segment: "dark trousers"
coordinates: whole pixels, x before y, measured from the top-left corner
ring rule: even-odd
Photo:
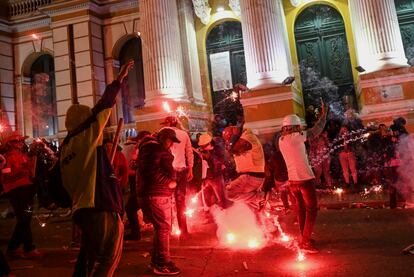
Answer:
[[[389,200],[390,208],[393,209],[397,207],[397,203],[400,202],[405,202],[404,196],[403,195],[401,191],[397,186],[398,176],[398,170],[397,172],[398,167],[384,167],[384,173],[385,177],[389,190]]]
[[[128,219],[129,224],[131,231],[130,235],[135,236],[138,238],[142,237],[141,236],[140,231],[140,227],[137,213],[140,208],[138,204],[137,196],[135,186],[136,186],[135,181],[135,176],[130,176],[129,178],[130,190],[130,194],[126,203],[125,208],[126,215]]]
[[[300,229],[302,236],[302,242],[306,243],[310,242],[312,234],[314,224],[316,220],[317,214],[317,199],[315,187],[315,178],[307,181],[301,182],[290,182],[290,187],[292,192],[295,197],[297,206],[297,216]]]
[[[149,196],[144,198],[140,198],[140,205],[146,218],[153,224],[154,230],[153,247],[151,256],[151,262],[155,264],[160,265],[164,264],[170,261],[170,257],[169,246],[170,242],[171,222],[172,204],[171,197],[165,196]]]
[[[187,223],[187,219],[185,214],[186,208],[186,193],[188,181],[187,180],[187,169],[179,171],[177,171],[177,180],[176,178],[177,185],[175,191],[175,195],[174,193],[175,198],[177,213],[177,219],[179,227],[180,230],[182,234],[187,234],[188,232]]]
[[[8,196],[17,220],[12,236],[8,243],[8,251],[13,251],[19,248],[23,242],[25,252],[31,251],[35,249],[33,242],[31,227],[31,222],[33,211],[33,200],[35,193],[35,185],[29,185],[27,186],[19,187],[8,192]]]
[[[74,277],[95,276],[112,276],[120,260],[122,252],[124,227],[119,215],[117,213],[102,211],[90,208],[77,210],[74,215],[74,222],[81,228],[82,234],[82,239],[80,251],[78,255],[73,275]]]
[[[2,252],[0,252],[0,276],[2,276],[10,274],[11,271],[9,266]]]
[[[213,205],[213,204],[217,204],[222,207],[225,208],[227,203],[226,196],[225,198],[224,184],[224,180],[223,176],[219,176],[214,178],[205,179],[203,184],[202,187],[202,196],[204,201],[202,202],[204,203],[209,207]]]

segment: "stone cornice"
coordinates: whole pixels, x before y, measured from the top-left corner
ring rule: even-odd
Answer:
[[[262,104],[290,100],[294,99],[293,93],[291,92],[285,92],[283,93],[271,94],[267,95],[242,99],[239,101],[241,102],[243,106],[249,106]]]
[[[360,114],[361,118],[365,120],[373,118],[389,117],[393,117],[399,115],[407,113],[414,113],[414,99],[408,99],[403,100],[385,103],[369,105],[364,106],[361,110]]]
[[[49,5],[41,10],[51,16],[61,15],[66,13],[70,13],[79,10],[89,9],[99,14],[105,14],[131,8],[138,7],[138,0],[131,0],[129,1],[124,1],[112,3],[105,3],[101,1],[86,2],[73,5],[68,5],[67,2]]]
[[[359,87],[359,89],[375,87],[392,85],[402,83],[410,82],[414,81],[414,72],[410,72],[410,73],[396,75],[392,75],[366,80],[360,80]]]

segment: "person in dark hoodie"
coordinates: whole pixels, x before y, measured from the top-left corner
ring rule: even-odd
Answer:
[[[74,270],[73,276],[112,276],[121,258],[124,227],[120,215],[123,211],[122,195],[120,186],[102,144],[103,132],[109,117],[122,83],[134,62],[130,62],[122,66],[116,80],[106,87],[105,91],[101,98],[92,109],[86,105],[76,104],[69,107],[66,116],[65,125],[68,132],[68,138],[64,140],[61,146],[61,156],[60,165],[63,185],[72,199],[73,220],[80,228],[82,232],[81,247]]]
[[[154,229],[153,247],[151,255],[151,266],[155,274],[160,275],[176,275],[181,272],[170,259],[169,246],[169,240],[171,229],[172,201],[172,196],[177,185],[176,180],[176,172],[173,167],[174,156],[171,154],[170,149],[174,143],[180,143],[173,128],[163,128],[154,136],[148,136],[143,139],[139,146],[139,152],[137,164],[137,191],[140,205],[144,215],[153,225]]]

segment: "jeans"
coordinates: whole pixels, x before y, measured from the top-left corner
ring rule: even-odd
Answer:
[[[178,224],[182,234],[188,234],[187,219],[185,214],[186,208],[186,192],[188,183],[187,178],[187,169],[183,169],[185,170],[177,171],[176,174],[177,180],[176,178],[177,185],[174,194],[175,198],[177,213],[177,218]]]
[[[141,237],[140,231],[140,227],[137,213],[139,209],[139,208],[136,191],[135,186],[136,186],[135,181],[135,176],[129,176],[130,190],[130,194],[128,198],[128,200],[125,206],[125,209],[126,215],[128,219],[131,232],[130,234],[139,238]]]
[[[144,198],[140,198],[140,204],[142,208],[144,214],[153,225],[154,229],[153,247],[152,252],[151,262],[158,265],[166,263],[170,261],[170,257],[169,246],[170,241],[171,224],[172,202],[171,197],[165,196],[149,196]]]
[[[201,193],[203,200],[203,204],[205,204],[205,206],[209,207],[216,203],[223,208],[227,207],[226,206],[226,199],[224,189],[224,181],[223,176],[217,176],[219,177],[209,179],[205,179],[202,186],[202,193]]]
[[[316,220],[317,214],[317,199],[315,185],[315,178],[310,180],[301,182],[294,182],[290,181],[290,187],[294,196],[295,196],[297,207],[297,216],[300,229],[302,236],[302,242],[309,243],[311,239],[314,224]]]
[[[227,195],[228,199],[237,202],[242,201],[254,208],[257,209],[259,208],[259,202],[264,199],[264,192],[258,190],[262,185],[264,181],[264,178],[257,177],[251,176],[247,174],[241,174],[238,178],[234,180],[226,187]]]
[[[31,227],[31,222],[33,210],[33,200],[36,190],[34,185],[25,186],[19,187],[8,192],[8,196],[17,220],[16,224],[14,228],[12,236],[8,243],[8,251],[13,251],[19,248],[23,242],[24,250],[26,253],[35,249],[33,242]]]
[[[356,160],[355,154],[352,152],[340,152],[339,155],[339,159],[343,173],[344,178],[347,185],[351,184],[350,183],[349,172],[350,169],[352,176],[355,187],[357,185],[358,181],[357,177]]]
[[[117,267],[121,257],[122,252],[124,227],[119,214],[111,212],[97,210],[92,208],[84,208],[76,211],[74,215],[74,222],[81,228],[82,234],[81,248],[78,255],[73,276],[79,277],[88,276],[103,276],[101,277],[113,276],[114,272]]]

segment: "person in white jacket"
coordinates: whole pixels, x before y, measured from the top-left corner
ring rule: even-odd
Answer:
[[[315,185],[315,176],[310,165],[306,150],[305,143],[308,139],[317,137],[322,131],[326,122],[327,109],[323,104],[322,113],[319,119],[312,128],[305,131],[301,130],[301,120],[298,116],[294,114],[286,116],[283,120],[282,127],[282,135],[279,140],[279,148],[287,165],[289,183],[291,190],[295,197],[297,205],[297,216],[302,237],[299,247],[309,253],[317,253],[318,251],[314,245],[314,240],[311,238],[314,224],[317,216],[317,199]]]

